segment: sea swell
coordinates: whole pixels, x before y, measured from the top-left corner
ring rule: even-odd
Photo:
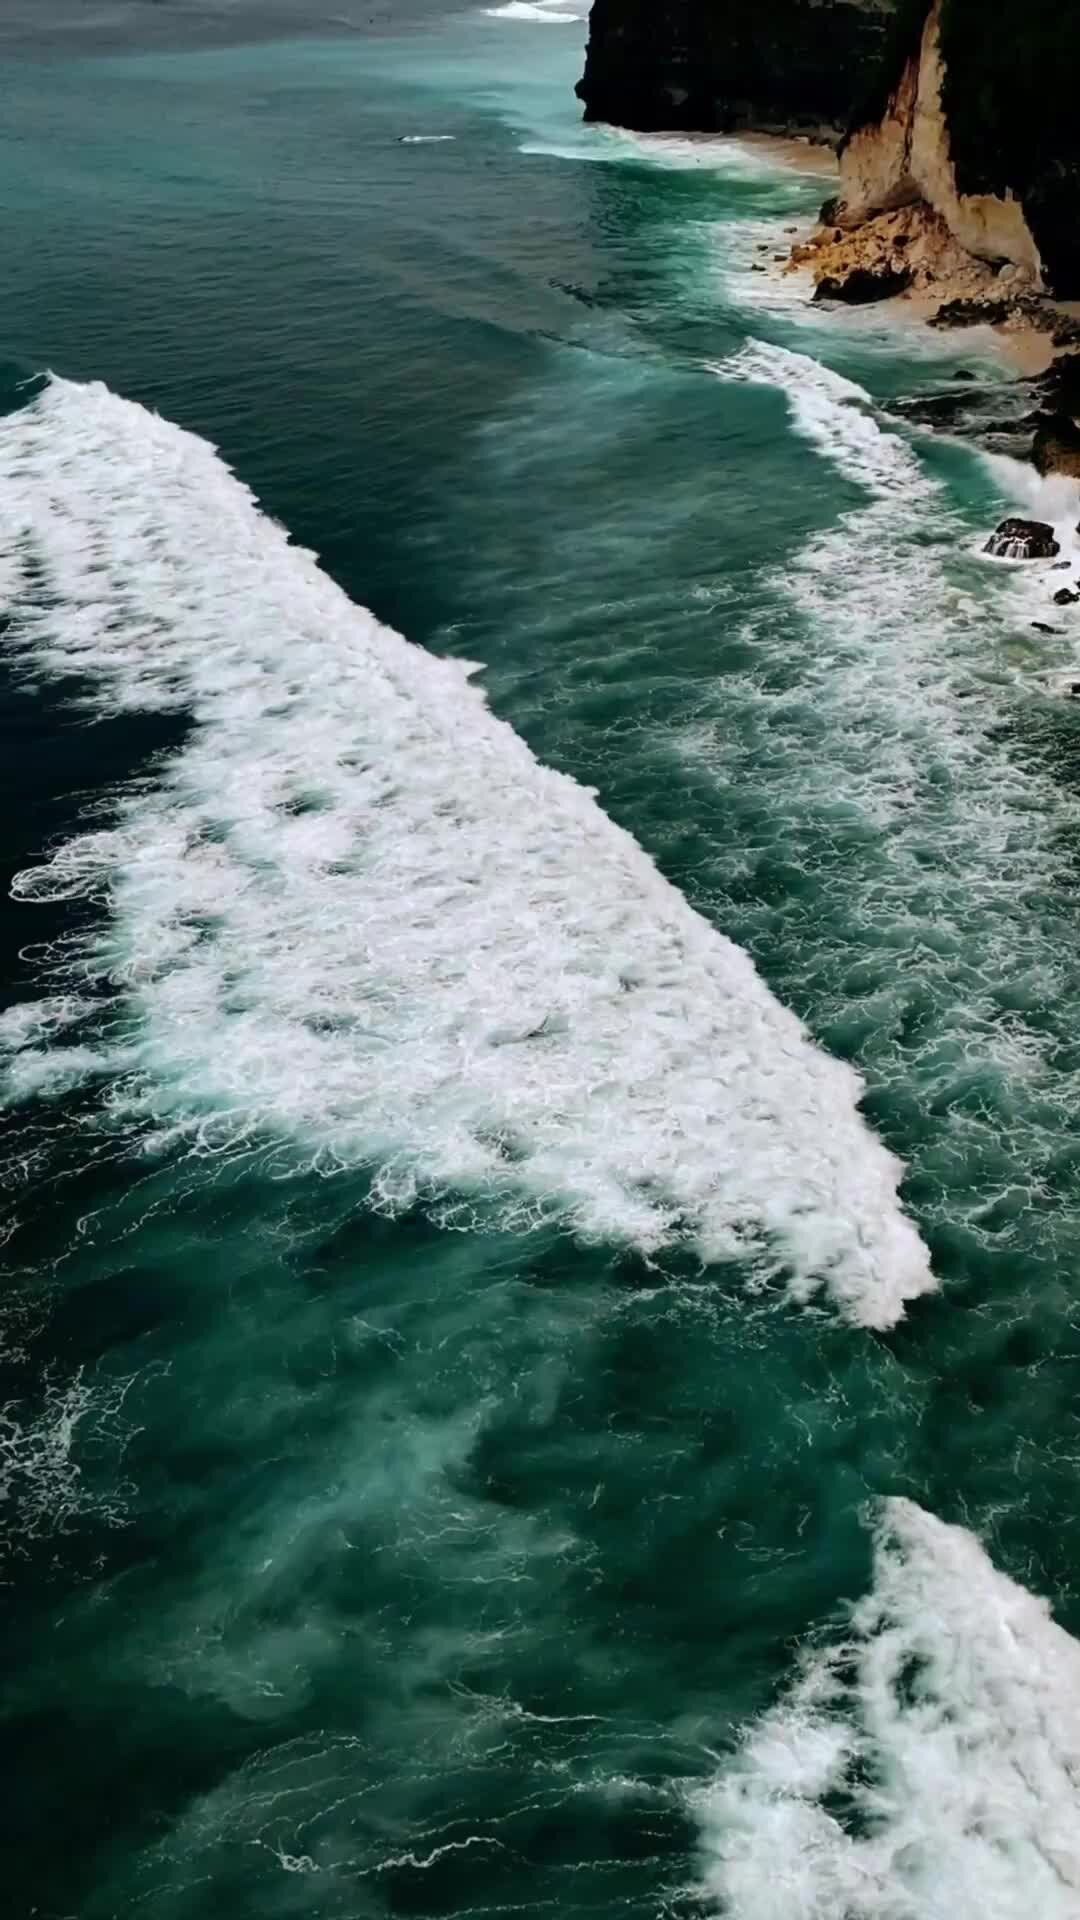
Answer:
[[[281,1170],[366,1168],[374,1204],[392,1213],[420,1202],[451,1227],[482,1219],[518,1229],[551,1219],[650,1256],[681,1245],[708,1261],[747,1257],[804,1300],[822,1285],[855,1322],[887,1326],[931,1281],[924,1250],[895,1199],[900,1169],[860,1119],[858,1076],[811,1046],[799,1024],[766,990],[745,954],[705,923],[575,781],[540,766],[469,681],[472,670],[412,646],[352,603],[255,503],[207,444],[105,390],[57,381],[0,427],[9,643],[38,672],[76,680],[94,711],[181,710],[194,722],[187,745],[117,803],[116,824],[72,839],[15,882],[22,901],[92,899],[108,905],[106,925],[66,951],[51,1000],[81,1014],[55,1067],[105,1076],[107,1117],[149,1144],[203,1156],[260,1154]],[[16,1096],[50,1074],[50,1048],[15,1014],[6,1027]]]

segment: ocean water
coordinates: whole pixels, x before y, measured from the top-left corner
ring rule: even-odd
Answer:
[[[1008,377],[991,343],[813,312],[773,259],[822,197],[821,177],[746,146],[626,136],[578,122],[583,0],[321,12],[302,3],[76,7],[8,8],[0,470],[3,1252],[0,1419],[5,1911],[50,1920],[594,1915],[751,1920],[1071,1920],[1080,1913],[1080,1446],[1075,1368],[1080,1352],[1080,733],[1060,690],[1080,629],[1050,598],[1067,573],[988,562],[980,548],[1002,511],[1036,508],[1080,568],[1076,497],[1011,464],[904,428],[890,404],[913,389]]]

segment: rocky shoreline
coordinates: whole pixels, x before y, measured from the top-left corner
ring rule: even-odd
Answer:
[[[808,269],[813,281],[815,301],[859,306],[904,297],[932,327],[955,329],[986,325],[1010,342],[1027,341],[1032,371],[1044,371],[1059,351],[1080,348],[1080,306],[1055,299],[1042,289],[1035,273],[1015,263],[994,263],[974,256],[959,243],[941,216],[922,201],[855,220],[838,197],[825,202],[815,231],[791,249],[788,270]],[[1030,352],[1034,342],[1041,346],[1041,354]]]
[[[832,155],[838,192],[825,202],[816,228],[785,253],[764,242],[752,271],[808,275],[814,301],[824,306],[894,302],[897,312],[940,329],[988,328],[1013,361],[1020,376],[1009,384],[960,368],[951,380],[894,405],[913,424],[974,440],[988,451],[1029,463],[1042,481],[1062,480],[1064,490],[1044,489],[1042,508],[1058,521],[1014,516],[988,538],[986,552],[1023,568],[1054,568],[1048,600],[1056,611],[1080,603],[1080,583],[1064,582],[1062,548],[1080,558],[1080,249],[1080,120],[1075,112],[1072,56],[1080,51],[1080,22],[1054,0],[1030,0],[1021,21],[998,0],[726,0],[593,0],[586,70],[578,89],[587,117],[643,129],[732,133],[790,149],[794,139],[818,139]],[[1064,690],[1080,699],[1080,679]],[[1062,630],[1033,619],[1042,633]]]
[[[881,302],[902,305],[913,317],[938,330],[992,329],[1002,343],[1018,349],[1023,377],[1004,390],[998,383],[985,389],[986,409],[981,415],[970,394],[940,394],[909,403],[910,417],[980,440],[989,450],[1031,460],[1041,476],[1059,473],[1080,479],[1080,319],[1075,308],[1036,290],[1019,268],[996,270],[965,255],[937,217],[925,208],[909,208],[878,217],[848,232],[835,225],[835,201],[825,203],[818,227],[808,240],[795,241],[783,271],[790,273],[810,270],[814,304],[860,306]]]
[[[1038,291],[1021,269],[997,269],[964,253],[936,215],[923,206],[900,209],[848,228],[836,225],[837,203],[828,201],[812,236],[796,241],[782,271],[812,276],[814,304],[853,307],[876,303],[940,330],[988,329],[1015,352],[1021,370],[1013,381],[985,380],[970,369],[957,369],[946,388],[938,384],[892,403],[891,409],[912,425],[972,441],[987,451],[1030,464],[1041,478],[1080,482],[1080,319],[1075,308]],[[1008,562],[1050,562],[1047,607],[1053,619],[1080,602],[1080,582],[1062,578],[1073,562],[1060,558],[1061,545],[1050,522],[1013,514],[992,531],[983,551]],[[1069,698],[1080,699],[1080,679],[1067,678],[1059,690]],[[1030,626],[1044,635],[1061,634],[1062,627],[1034,618]],[[1073,505],[1080,516],[1080,486]]]

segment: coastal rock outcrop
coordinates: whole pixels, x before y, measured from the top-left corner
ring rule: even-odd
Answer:
[[[1070,351],[1061,354],[1036,386],[1038,403],[1029,420],[1034,430],[1030,456],[1037,470],[1045,476],[1060,474],[1080,480],[1080,354]]]
[[[593,0],[585,73],[577,88],[588,118],[646,130],[730,131],[750,128],[839,139],[885,52],[887,32],[899,0]]]
[[[993,270],[972,258],[954,238],[943,219],[922,202],[875,214],[856,225],[837,226],[833,217],[825,219],[809,241],[795,245],[789,258],[792,267],[810,266],[816,285],[815,299],[863,299],[844,292],[851,281],[858,290],[870,277],[878,283],[882,299],[909,290],[932,293],[946,285],[955,295],[963,290],[965,305],[975,308],[994,280]]]
[[[1047,523],[1011,516],[1001,522],[986,544],[985,552],[996,557],[1015,560],[1054,558],[1060,551],[1060,545],[1055,537],[1053,527]]]
[[[908,290],[912,282],[911,270],[886,263],[870,267],[854,268],[836,279],[823,275],[817,279],[814,298],[816,302],[838,301],[849,305],[865,305],[892,298]]]
[[[1039,420],[1035,433],[1031,458],[1036,469],[1041,475],[1061,474],[1080,479],[1080,428],[1068,414],[1048,414]]]

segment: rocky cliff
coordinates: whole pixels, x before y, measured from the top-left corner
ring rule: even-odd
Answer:
[[[847,130],[841,185],[848,224],[903,207],[923,205],[969,253],[986,262],[1005,262],[1062,297],[1080,296],[1080,115],[1075,102],[1080,56],[1080,6],[1069,0],[911,0],[593,0],[586,72],[578,88],[588,116],[644,129],[803,131],[827,136]]]
[[[588,117],[645,130],[669,129],[799,131],[836,137],[845,129],[884,57],[887,30],[899,0],[593,0],[585,75],[577,88]]]
[[[1009,262],[1024,269],[1033,282],[1042,281],[1042,259],[1021,204],[1012,191],[966,193],[961,190],[953,154],[952,134],[944,109],[945,72],[941,41],[941,6],[933,4],[916,47],[906,62],[879,118],[857,128],[845,145],[841,166],[842,224],[919,202],[933,209],[967,252],[987,261]]]
[[[870,109],[858,113],[842,159],[841,194],[850,221],[921,200],[942,218],[952,235],[977,259],[1009,263],[1062,297],[1080,294],[1080,118],[1076,112],[1075,71],[1080,49],[1080,9],[1052,0],[1026,0],[1022,10],[998,0],[905,0],[891,54],[883,63]]]

